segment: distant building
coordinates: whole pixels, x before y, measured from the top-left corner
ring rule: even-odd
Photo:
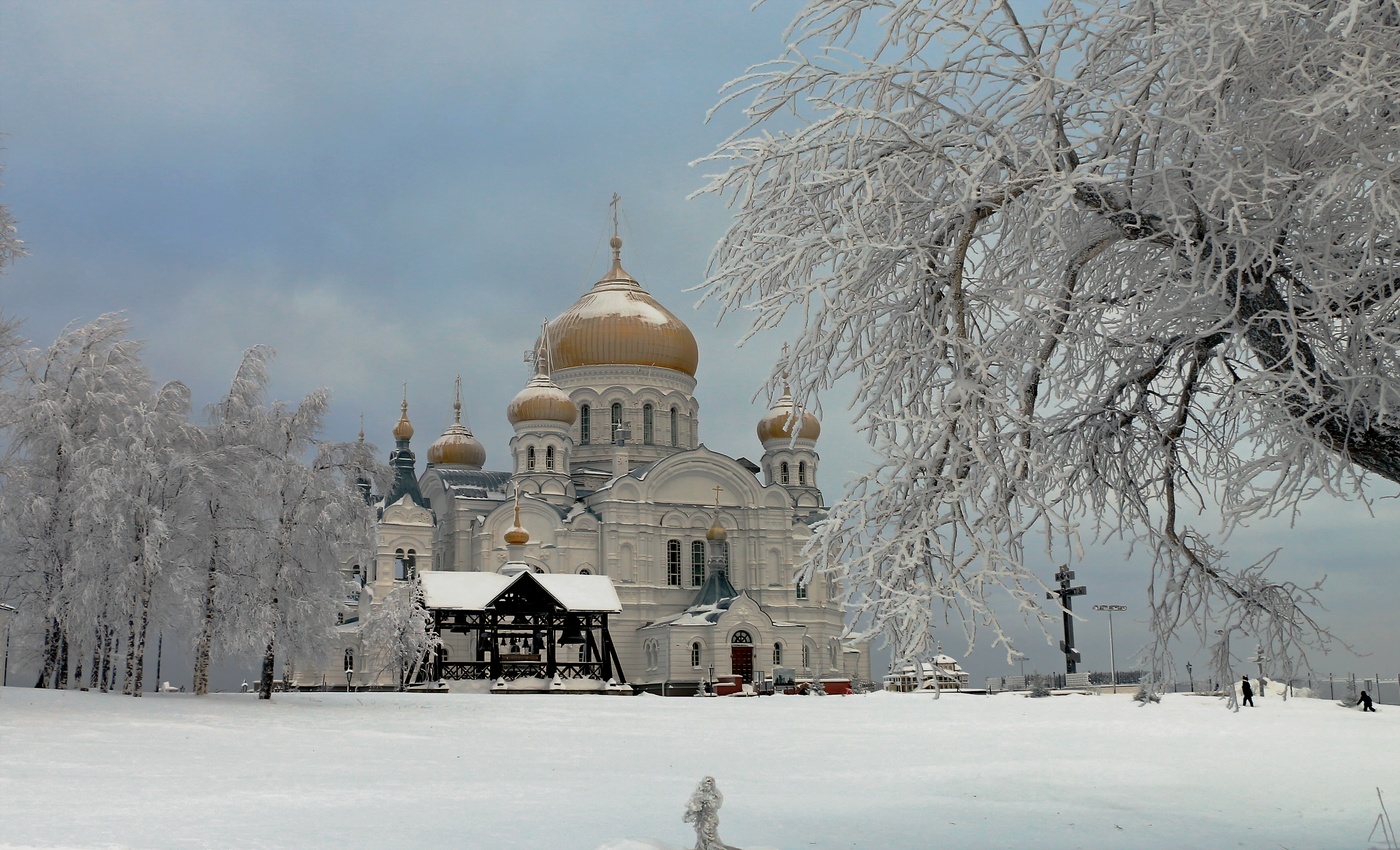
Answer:
[[[825,577],[808,588],[794,582],[793,570],[814,523],[826,516],[818,481],[820,423],[784,394],[756,426],[762,454],[758,464],[720,454],[701,444],[699,407],[694,396],[699,357],[695,338],[685,324],[650,295],[621,265],[621,239],[612,237],[613,263],[603,278],[543,330],[536,344],[536,374],[509,404],[505,414],[514,428],[508,470],[487,471],[485,449],[461,420],[460,386],[454,421],[428,449],[426,470],[417,476],[406,399],[395,432],[395,484],[383,503],[376,560],[365,569],[351,564],[366,588],[365,616],[397,586],[424,571],[591,576],[610,578],[621,610],[606,617],[621,676],[635,688],[670,693],[686,693],[713,677],[735,675],[751,680],[778,667],[793,668],[797,676],[870,679],[868,644],[842,640],[844,619],[833,582]],[[527,636],[518,630],[507,638],[444,631],[445,654],[437,669],[456,688],[493,677],[483,661],[505,659],[544,658],[543,635]],[[343,630],[348,649],[367,659],[378,650],[357,644],[359,630],[353,614]],[[588,653],[585,643],[554,645],[555,654]],[[549,584],[536,581],[528,590],[536,596]]]

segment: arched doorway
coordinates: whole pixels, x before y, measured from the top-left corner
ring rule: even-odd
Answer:
[[[750,633],[744,630],[738,630],[731,636],[731,665],[732,675],[741,677],[744,683],[753,683],[753,639]]]

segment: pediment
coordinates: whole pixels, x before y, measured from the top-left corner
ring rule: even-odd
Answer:
[[[385,508],[379,522],[387,524],[409,525],[432,526],[434,521],[432,512],[413,502],[406,496]]]

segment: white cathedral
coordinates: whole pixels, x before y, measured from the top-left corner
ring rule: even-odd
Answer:
[[[455,421],[428,447],[426,471],[417,476],[407,401],[393,433],[395,484],[382,503],[376,561],[356,576],[364,587],[361,624],[397,585],[418,579],[443,641],[433,673],[454,689],[483,688],[516,676],[553,677],[555,689],[569,669],[656,693],[687,694],[720,677],[737,676],[748,682],[782,668],[800,678],[870,680],[869,644],[846,638],[836,585],[825,577],[808,587],[794,581],[794,568],[814,524],[826,516],[817,482],[819,421],[784,394],[756,427],[763,454],[759,466],[712,451],[700,441],[695,375],[699,358],[695,338],[684,323],[652,297],[621,265],[621,239],[612,237],[613,264],[604,277],[544,329],[536,345],[536,374],[510,403],[505,413],[514,430],[509,470],[485,470],[486,450],[462,422],[459,386]],[[384,684],[398,673],[372,669],[377,647],[365,646],[354,616],[344,627],[347,669],[361,667],[360,684]]]

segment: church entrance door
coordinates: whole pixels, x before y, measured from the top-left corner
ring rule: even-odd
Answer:
[[[731,646],[732,675],[743,677],[742,682],[751,684],[753,680],[753,646]]]

